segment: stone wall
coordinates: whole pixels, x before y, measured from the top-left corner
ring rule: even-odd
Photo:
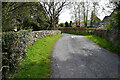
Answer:
[[[93,34],[101,37],[106,39],[116,45],[120,47],[120,33],[118,32],[116,32],[112,30],[96,30],[92,32]]]
[[[18,65],[20,60],[25,58],[27,46],[32,44],[37,40],[43,38],[47,36],[53,36],[51,35],[61,34],[61,31],[57,30],[49,30],[33,31],[33,33],[30,29],[29,31],[25,31],[13,32],[8,32],[2,33],[2,55],[3,53],[2,58],[2,67],[3,65],[2,69],[3,67],[2,73],[3,77],[7,77],[7,78],[9,77],[9,73],[11,72],[15,72],[17,70],[15,69],[17,65]]]
[[[43,30],[41,31],[36,31],[32,32],[32,35],[33,39],[31,40],[36,41],[38,39],[45,38],[43,37],[50,36],[58,34],[61,34],[61,31],[57,30]]]

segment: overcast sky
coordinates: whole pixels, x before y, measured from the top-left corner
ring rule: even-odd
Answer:
[[[73,21],[75,20],[71,19],[72,15],[71,13],[70,15],[71,11],[70,9],[64,9],[59,17],[59,23],[65,23],[66,21],[69,22],[72,20]],[[106,15],[103,11],[102,13],[102,9],[101,9],[98,11],[99,15],[97,15],[102,21],[105,16],[108,16],[112,13],[109,12],[110,13],[107,12]],[[108,1],[110,0],[100,0],[99,3],[101,6],[101,7],[105,7],[105,4],[110,2]],[[105,9],[108,11],[111,11],[112,12],[112,10],[108,8]],[[90,12],[89,14],[91,14]]]

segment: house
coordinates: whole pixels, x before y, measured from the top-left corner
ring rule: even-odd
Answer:
[[[84,25],[84,22],[80,22],[80,26],[78,22],[76,26],[76,23],[73,24],[73,27],[82,26]]]
[[[84,22],[80,22],[80,27],[85,27]],[[73,27],[75,27],[79,26],[79,22],[77,22],[77,26],[75,22],[73,25]],[[90,23],[90,22],[89,19],[87,24],[89,27]]]
[[[115,9],[109,16],[105,16],[101,22],[100,21],[99,27],[107,27],[106,23],[107,24],[111,24],[109,22],[110,17],[111,19],[112,17],[115,13]]]
[[[105,23],[107,23],[110,16],[105,16],[101,22],[100,21],[99,27],[106,27]]]

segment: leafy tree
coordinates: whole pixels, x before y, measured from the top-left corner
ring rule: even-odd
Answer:
[[[120,31],[120,1],[117,3],[115,3],[116,8],[115,9],[115,15],[113,16],[114,20],[114,27],[119,29]]]
[[[2,19],[3,31],[9,31],[13,30],[16,26],[19,29],[25,29],[34,28],[34,26],[40,27],[40,29],[45,29],[49,26],[48,21],[49,19],[47,15],[46,15],[44,10],[41,4],[42,3],[36,2],[19,2],[21,3],[17,2],[3,2],[2,5]],[[37,25],[32,25],[35,24]]]
[[[109,24],[106,25],[110,28],[111,28],[115,29],[119,31],[120,31],[120,2],[116,2],[112,3],[115,5],[114,11],[112,13],[110,18],[109,19]]]

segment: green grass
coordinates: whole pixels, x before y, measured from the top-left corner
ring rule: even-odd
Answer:
[[[39,40],[36,41],[33,45],[29,46],[27,50],[27,54],[25,60],[22,60],[19,66],[18,67],[19,70],[17,74],[16,72],[13,76],[15,78],[49,78],[51,74],[51,57],[52,49],[56,41],[61,37],[62,37],[61,33],[60,35],[57,35],[49,37],[43,38]]]
[[[90,40],[101,46],[110,51],[115,52],[119,54],[120,54],[120,48],[118,46],[114,45],[110,42],[103,38],[99,37],[95,35],[87,35],[86,37]]]

